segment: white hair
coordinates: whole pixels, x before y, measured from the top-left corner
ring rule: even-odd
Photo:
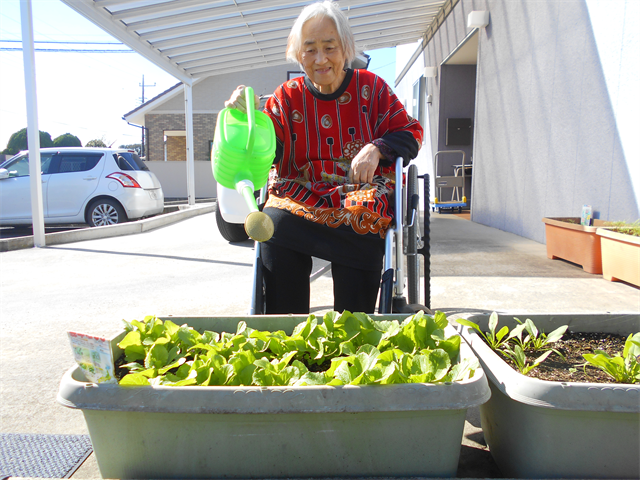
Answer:
[[[311,4],[304,8],[295,22],[289,35],[287,44],[286,57],[289,61],[302,65],[301,59],[302,41],[302,29],[305,23],[311,19],[327,17],[331,19],[335,25],[345,57],[345,61],[347,68],[355,60],[357,53],[354,38],[349,25],[348,20],[339,7],[337,2],[326,0],[327,1],[318,2]]]

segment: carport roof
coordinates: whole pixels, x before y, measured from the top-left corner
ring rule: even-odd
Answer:
[[[304,6],[312,1],[258,0],[61,0],[67,5],[158,66],[185,83],[191,84],[193,80],[210,76],[284,64],[287,38],[293,23]],[[413,43],[420,39],[427,41],[456,2],[451,0],[342,0],[339,4],[348,17],[359,49],[364,51]]]

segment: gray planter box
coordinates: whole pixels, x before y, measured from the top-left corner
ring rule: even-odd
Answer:
[[[74,367],[64,374],[57,399],[65,407],[81,409],[84,414],[101,474],[105,478],[245,478],[369,476],[418,476],[451,477],[456,475],[467,408],[484,403],[490,397],[487,381],[481,369],[468,381],[445,385],[413,384],[384,386],[304,387],[122,387],[110,384],[93,384],[86,382],[80,369]],[[243,320],[252,328],[290,332],[307,316],[254,317],[170,318],[177,324],[186,323],[198,330],[235,331],[238,321]],[[377,315],[376,319],[405,319],[406,315]],[[461,357],[472,356],[471,349],[462,342]],[[123,334],[113,340],[115,346]]]
[[[502,473],[508,477],[547,478],[640,478],[640,385],[553,382],[526,377],[513,369],[471,329],[462,326],[462,334],[480,361],[489,381],[492,394],[490,401],[480,407],[482,428],[491,453]],[[511,328],[518,324],[513,317],[523,320],[530,318],[538,328],[547,333],[562,325],[569,325],[569,332],[603,332],[627,335],[640,331],[640,314],[605,315],[568,314],[556,315],[530,315],[525,313],[499,316],[499,328],[505,324]],[[468,317],[484,331],[488,331],[489,314]]]

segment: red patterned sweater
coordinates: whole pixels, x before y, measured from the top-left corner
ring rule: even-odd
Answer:
[[[383,238],[394,214],[388,202],[393,195],[395,174],[393,158],[381,161],[371,184],[348,184],[348,177],[351,161],[364,145],[373,141],[390,157],[403,156],[406,164],[417,155],[423,132],[419,123],[408,115],[402,104],[383,79],[365,70],[347,70],[347,74],[341,87],[331,95],[321,94],[305,76],[293,79],[280,86],[266,104],[265,111],[273,120],[278,142],[277,168],[269,183],[269,199],[264,207],[274,207],[313,222],[335,228],[348,226],[361,235],[372,234]]]

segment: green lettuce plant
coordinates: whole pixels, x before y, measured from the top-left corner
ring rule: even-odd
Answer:
[[[120,385],[170,385],[175,386],[198,385],[258,386],[361,385],[407,383],[440,383],[460,381],[472,377],[478,366],[477,359],[460,361],[460,335],[445,336],[444,330],[448,323],[445,315],[438,311],[433,317],[420,312],[403,320],[377,321],[363,313],[329,312],[321,318],[311,315],[288,335],[284,331],[268,332],[249,328],[245,322],[239,322],[235,333],[198,332],[186,325],[179,326],[169,320],[163,321],[150,315],[142,321],[125,322],[126,335],[118,345],[124,352],[128,373],[120,381]]]

